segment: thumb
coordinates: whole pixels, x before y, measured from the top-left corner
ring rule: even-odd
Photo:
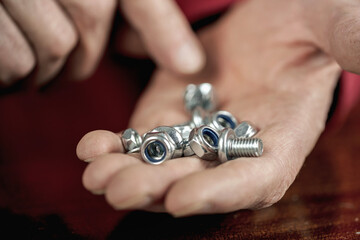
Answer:
[[[306,0],[304,9],[306,13],[305,16],[317,39],[318,46],[335,59],[344,70],[355,73],[360,74],[360,2],[355,0],[320,0],[316,1],[310,0]]]

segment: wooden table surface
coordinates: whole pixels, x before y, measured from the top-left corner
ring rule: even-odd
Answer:
[[[255,211],[246,210],[228,214],[218,215],[197,216],[179,219],[175,219],[165,214],[157,214],[141,212],[133,212],[126,216],[112,233],[110,238],[117,239],[240,239],[360,239],[360,108],[360,104],[351,114],[344,126],[340,131],[322,136],[315,149],[307,159],[299,175],[282,200],[271,207]]]

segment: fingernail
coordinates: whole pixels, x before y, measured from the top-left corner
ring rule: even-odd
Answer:
[[[152,202],[152,200],[149,196],[145,195],[138,195],[127,199],[126,200],[116,204],[114,207],[115,209],[120,210],[127,209],[140,208],[145,206]]]
[[[174,63],[175,61],[175,66],[178,70],[179,71],[184,74],[192,74],[197,72],[201,70],[203,67],[205,63],[205,57],[203,51],[199,45],[193,40],[190,40],[186,41],[178,48],[177,53],[175,56]]]
[[[175,217],[182,217],[194,214],[206,213],[210,208],[211,207],[207,204],[201,203],[195,203],[195,204],[187,206],[188,207],[181,208],[173,212],[172,215]]]

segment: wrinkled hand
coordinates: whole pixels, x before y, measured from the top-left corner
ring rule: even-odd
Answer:
[[[83,175],[83,181],[85,188],[94,193],[104,193],[107,201],[116,209],[133,209],[164,210],[176,216],[181,216],[194,214],[227,212],[247,208],[259,208],[269,206],[280,199],[294,180],[302,165],[306,156],[310,153],[324,128],[334,89],[341,70],[333,58],[327,54],[331,54],[348,70],[359,71],[359,64],[352,65],[352,60],[358,61],[355,51],[356,35],[349,27],[354,30],[354,25],[346,25],[352,16],[346,15],[347,22],[341,21],[339,17],[330,12],[347,8],[346,4],[337,6],[337,0],[330,3],[337,9],[327,8],[328,20],[333,23],[314,28],[317,6],[330,4],[329,1],[319,1],[314,5],[306,5],[314,1],[254,0],[238,4],[216,24],[205,30],[199,35],[208,55],[208,65],[203,74],[192,79],[175,76],[163,71],[158,71],[154,76],[150,85],[138,104],[130,125],[142,133],[159,125],[169,125],[181,123],[189,119],[183,108],[182,95],[188,81],[199,82],[212,82],[220,100],[220,108],[231,112],[240,120],[249,120],[261,128],[258,137],[264,141],[264,154],[258,158],[241,158],[219,165],[214,162],[208,162],[192,157],[170,160],[158,166],[147,165],[136,155],[123,155],[123,148],[118,135],[107,131],[96,131],[88,133],[78,144],[77,153],[80,159],[90,162]]]
[[[95,69],[105,47],[118,1],[114,0],[15,0],[2,0],[0,4],[0,85],[9,85],[29,75],[35,70],[36,82],[41,85],[52,79],[65,65],[70,76],[75,79],[83,79],[90,75]],[[156,0],[119,0],[120,6],[129,21],[135,29],[151,55],[158,61],[161,66],[179,73],[193,73],[201,69],[204,63],[204,56],[199,43],[185,18],[173,0],[160,1]]]

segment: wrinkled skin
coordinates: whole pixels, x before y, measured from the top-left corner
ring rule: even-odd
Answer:
[[[183,108],[182,95],[187,83],[209,82],[213,84],[218,94],[220,108],[231,112],[240,120],[249,120],[257,125],[261,131],[256,135],[264,141],[264,154],[258,158],[243,158],[230,161],[220,165],[215,162],[207,162],[194,157],[190,157],[168,161],[159,166],[146,165],[137,155],[125,155],[119,137],[115,133],[99,130],[88,133],[78,144],[77,153],[80,159],[90,162],[83,175],[84,187],[95,194],[103,194],[110,205],[117,209],[143,209],[155,211],[166,211],[176,216],[182,216],[207,213],[221,213],[241,209],[266,207],[278,202],[294,180],[306,157],[311,151],[324,128],[335,85],[341,71],[334,58],[345,68],[355,72],[359,70],[352,62],[355,57],[352,44],[341,44],[341,49],[348,49],[348,55],[342,52],[338,54],[340,46],[336,45],[339,38],[335,36],[337,27],[345,22],[334,18],[330,11],[340,11],[336,4],[346,1],[299,1],[277,0],[272,1],[254,0],[238,4],[215,24],[198,34],[207,54],[207,66],[201,74],[193,77],[177,76],[161,69],[155,73],[147,90],[140,100],[129,125],[142,133],[159,125],[168,125],[181,123],[189,119]],[[324,5],[335,7],[324,10],[324,16],[315,13]],[[352,36],[350,32],[342,31],[342,35],[347,34],[347,39]],[[320,19],[315,27],[313,23],[316,18]],[[346,30],[346,24],[341,26]]]

